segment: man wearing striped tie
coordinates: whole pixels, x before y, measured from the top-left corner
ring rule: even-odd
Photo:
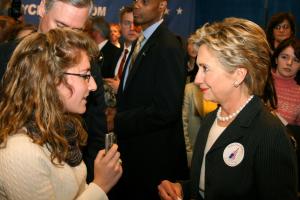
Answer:
[[[133,7],[131,6],[126,6],[121,10],[120,15],[120,24],[122,36],[122,38],[124,41],[122,48],[122,52],[120,52],[118,61],[114,71],[115,78],[107,78],[103,79],[107,82],[107,84],[111,86],[114,92],[117,93],[117,92],[119,85],[123,72],[124,66],[132,47],[132,43],[138,38],[142,27],[134,25],[133,16]]]
[[[133,7],[131,6],[125,6],[120,12],[120,24],[122,36],[122,38],[124,42],[122,46],[122,51],[118,51],[121,52],[116,56],[119,57],[117,64],[113,67],[114,71],[114,78],[104,78],[105,83],[110,87],[110,93],[114,93],[108,96],[111,98],[111,101],[116,102],[116,98],[115,95],[117,92],[120,82],[124,69],[125,63],[129,56],[129,52],[130,52],[132,47],[132,43],[137,39],[141,31],[141,27],[140,26],[136,26],[134,25],[133,16]],[[109,105],[107,109],[106,110],[107,122],[108,130],[113,131],[114,127],[114,119],[116,112],[116,107],[114,102],[113,104]]]

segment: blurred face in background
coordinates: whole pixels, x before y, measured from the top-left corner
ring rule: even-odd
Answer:
[[[45,2],[46,1],[42,0],[38,8],[38,11],[40,18],[39,30],[42,32],[47,32],[51,29],[57,28],[58,27],[62,28],[63,27],[69,27],[69,28],[82,30],[84,27],[86,21],[87,21],[89,14],[89,7],[85,7],[79,8],[69,4],[59,1],[54,2],[52,6],[49,10],[46,10],[45,6]]]
[[[188,55],[192,58],[196,58],[197,56],[197,51],[194,47],[192,43],[188,43],[187,45],[187,49]]]
[[[120,41],[119,40],[119,39],[121,36],[121,32],[120,28],[118,24],[111,24],[110,27],[110,38],[112,42]]]
[[[300,70],[300,58],[297,58],[294,53],[294,50],[292,46],[289,46],[283,50],[278,56],[276,60],[277,66],[276,70],[276,74],[284,78],[294,78],[299,70]]]
[[[291,27],[288,20],[284,20],[283,22],[274,27],[273,32],[274,37],[275,41],[275,42],[279,43],[285,39],[289,38],[290,36],[291,38],[292,32]]]
[[[120,24],[122,35],[124,38],[126,43],[130,44],[137,39],[141,31],[141,27],[140,26],[136,26],[134,25],[133,14],[132,12],[127,12],[126,14],[125,12],[123,16]]]

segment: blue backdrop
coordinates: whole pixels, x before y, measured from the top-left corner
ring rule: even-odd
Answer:
[[[230,16],[247,18],[259,24],[264,28],[270,16],[277,12],[284,11],[292,12],[296,16],[298,33],[297,31],[298,38],[300,35],[300,0],[210,0],[169,0],[168,7],[165,19],[170,29],[181,36],[186,37],[195,31],[195,29],[207,22],[211,22],[225,18]],[[93,15],[104,16],[108,22],[118,22],[119,10],[125,5],[132,3],[132,0],[95,0],[95,7],[93,11]],[[25,15],[25,20],[30,23],[38,23],[38,18],[36,10],[40,0],[23,0]]]
[[[210,0],[197,0],[196,5],[197,9],[196,16],[196,27],[200,27],[202,25],[207,22],[211,22],[222,19],[226,17],[231,17],[231,16],[244,18],[249,19],[257,23],[264,29],[268,21],[273,14],[279,12],[290,12],[295,15],[297,24],[296,27],[297,36],[300,37],[300,0]]]
[[[187,36],[195,30],[196,19],[195,15],[196,9],[196,0],[170,0],[166,14],[165,20],[171,30],[182,36]],[[121,8],[125,5],[131,4],[133,0],[95,0],[95,6],[93,10],[92,15],[104,16],[108,22],[119,22],[119,12]],[[24,9],[25,13],[25,18],[26,22],[37,24],[38,22],[37,10],[37,6],[41,0],[23,0]]]

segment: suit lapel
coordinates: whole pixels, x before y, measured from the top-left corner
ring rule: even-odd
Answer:
[[[161,28],[162,26],[160,25],[153,33],[150,37],[146,42],[139,52],[136,58],[135,63],[134,62],[130,72],[129,73],[127,78],[126,83],[124,90],[124,92],[129,85],[135,75],[139,68],[142,67],[141,63],[147,55],[147,54],[151,49],[151,48],[157,44],[157,40],[159,33],[160,35]],[[135,47],[136,43],[135,41],[135,43],[130,54],[130,57]],[[125,63],[127,64],[126,67],[128,67],[129,63]]]
[[[261,101],[258,97],[254,97],[237,117],[224,131],[212,146],[208,153],[212,152],[217,149],[219,148],[223,148],[229,144],[236,141],[242,137],[244,137],[246,133],[245,128],[249,127],[252,121],[263,106]]]
[[[254,97],[231,125],[227,127],[221,135],[216,141],[208,152],[207,155],[215,150],[219,148],[223,148],[229,144],[233,142],[247,134],[244,129],[245,128],[250,126],[253,120],[262,109],[263,105],[261,101],[258,97]],[[199,180],[204,151],[206,144],[209,132],[214,121],[215,121],[216,115],[217,110],[207,115],[207,116],[204,120],[199,131],[195,145],[193,153],[192,165],[191,172],[191,179],[193,187],[192,188],[192,194],[198,194],[199,186]]]
[[[195,145],[193,152],[192,162],[191,171],[191,179],[193,187],[192,188],[192,194],[197,194],[199,189],[199,180],[201,168],[204,152],[205,147],[209,132],[212,125],[216,116],[216,111],[213,112],[207,116],[201,125],[199,132],[198,130],[198,135],[196,140]]]
[[[139,68],[142,67],[142,64],[141,64],[143,60],[147,55],[147,53],[151,48],[152,47],[154,46],[155,42],[155,41],[151,40],[153,41],[147,41],[147,42],[143,48],[141,50],[138,55],[134,64],[133,65],[128,77],[127,81],[128,81],[126,85],[130,85],[128,84],[130,83],[132,79],[135,75]]]

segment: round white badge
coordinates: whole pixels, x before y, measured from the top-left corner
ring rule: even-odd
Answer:
[[[228,145],[227,146],[224,150],[223,155],[223,159],[227,166],[234,167],[240,164],[244,157],[244,148],[242,144],[238,143],[232,143]]]

